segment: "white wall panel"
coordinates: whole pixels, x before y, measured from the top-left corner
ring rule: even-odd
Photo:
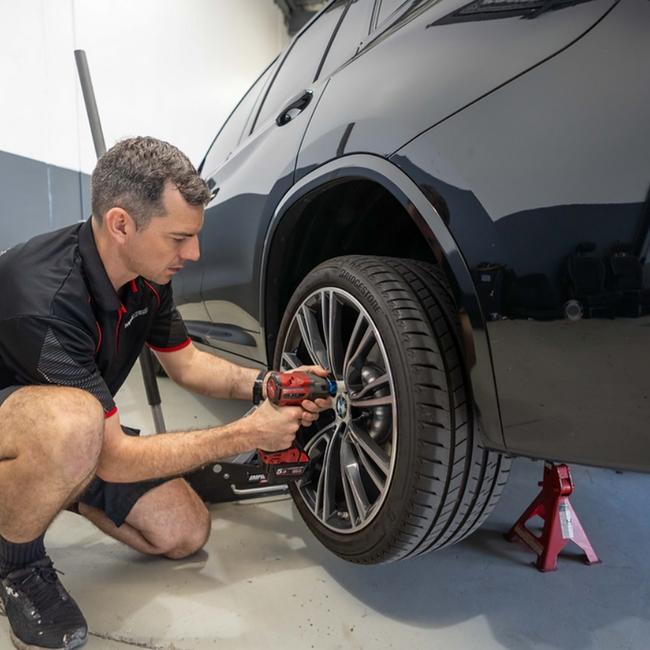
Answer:
[[[0,0],[0,150],[72,169],[90,172],[94,165],[94,152],[74,64],[73,49],[82,47],[87,53],[107,145],[129,135],[146,134],[169,140],[185,151],[196,164],[214,135],[240,96],[288,41],[281,13],[272,0]]]
[[[78,159],[77,132],[75,110],[75,89],[71,61],[62,64],[62,54],[71,50],[72,36],[71,0],[66,0],[49,3],[45,0],[27,0],[23,2],[0,0],[0,149],[40,160],[48,159],[48,152],[56,152],[52,160],[67,167],[77,168]],[[52,11],[54,5],[58,5],[58,11]]]

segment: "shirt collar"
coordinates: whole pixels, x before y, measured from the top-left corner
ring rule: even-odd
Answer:
[[[121,302],[108,276],[96,246],[91,224],[91,217],[81,227],[79,231],[79,249],[84,269],[90,288],[91,296],[100,307],[107,311],[116,311],[120,309]]]

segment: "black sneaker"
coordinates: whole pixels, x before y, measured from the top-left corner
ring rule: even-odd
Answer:
[[[87,639],[87,624],[78,606],[63,587],[49,557],[45,558],[10,573],[0,580],[0,604],[6,613],[11,626],[11,637],[15,647],[21,650],[44,649],[70,650],[83,646]]]

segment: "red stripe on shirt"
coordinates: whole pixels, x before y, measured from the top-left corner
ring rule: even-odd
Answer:
[[[121,303],[118,312],[118,318],[116,326],[116,336],[115,351],[117,355],[119,349],[120,327],[122,321],[123,315],[127,313],[127,309]]]
[[[96,324],[98,332],[98,341],[97,346],[95,352],[95,354],[97,354],[101,347],[103,337],[101,328],[98,322],[96,320]]]
[[[159,309],[160,305],[160,297],[157,291],[148,281],[143,278],[144,283],[148,286],[155,295],[155,296],[157,300],[157,306]]]
[[[116,414],[118,409],[117,408],[115,405],[112,409],[104,414],[104,418],[107,419],[111,417]]]
[[[156,351],[165,352],[171,352],[179,350],[184,348],[188,346],[191,342],[191,338],[188,337],[184,342],[178,345],[170,347],[162,347],[156,346],[150,343],[146,343],[147,347]]]

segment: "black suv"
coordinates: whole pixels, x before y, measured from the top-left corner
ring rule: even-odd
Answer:
[[[292,488],[297,508],[317,537],[330,549],[349,561],[371,563],[397,560],[457,542],[478,527],[492,510],[505,484],[512,454],[644,471],[650,470],[649,421],[650,298],[648,189],[650,181],[650,2],[637,0],[334,0],[319,13],[257,80],[217,135],[200,168],[214,193],[201,235],[202,259],[175,279],[176,298],[194,339],[222,353],[281,369],[318,362],[346,385],[317,425],[298,434],[313,460],[309,477]]]

